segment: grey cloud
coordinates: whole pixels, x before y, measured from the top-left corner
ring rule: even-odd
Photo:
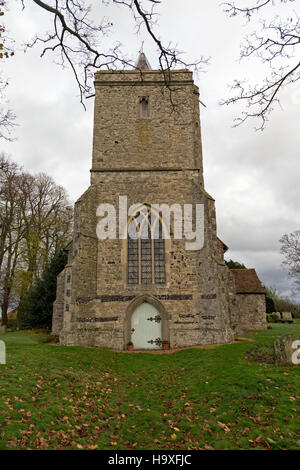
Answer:
[[[299,157],[300,140],[299,123],[299,93],[296,87],[287,89],[282,95],[283,110],[277,109],[273,114],[266,130],[262,133],[253,132],[254,122],[232,129],[232,121],[240,108],[219,107],[218,101],[228,94],[227,84],[240,77],[260,78],[262,66],[255,62],[238,62],[239,44],[245,32],[250,30],[252,23],[247,25],[244,20],[228,19],[217,2],[202,2],[191,0],[183,4],[181,0],[164,0],[161,5],[160,31],[162,38],[178,42],[180,50],[187,52],[187,61],[203,55],[212,56],[211,63],[206,72],[197,77],[201,98],[207,107],[201,107],[201,115],[204,165],[206,189],[216,199],[218,234],[230,248],[227,256],[256,268],[259,275],[266,285],[274,285],[284,294],[290,293],[292,284],[281,267],[280,245],[278,241],[282,234],[299,229],[300,172]],[[91,162],[93,119],[93,102],[88,103],[88,111],[84,112],[79,102],[77,89],[71,71],[57,68],[50,54],[41,61],[38,50],[32,50],[26,55],[19,52],[6,65],[7,74],[11,77],[9,92],[12,107],[16,112],[20,126],[17,130],[18,141],[12,144],[1,142],[1,150],[5,150],[27,170],[33,172],[43,171],[54,177],[57,182],[66,188],[73,201],[88,187]],[[12,12],[9,16],[9,28],[19,41],[27,40],[48,25],[47,15],[36,7],[26,6],[25,14],[16,9],[16,5],[11,5]],[[134,60],[145,34],[135,35],[132,30],[132,22],[124,8],[114,7],[115,21],[115,31],[105,39],[104,44],[114,43],[118,38],[123,44],[123,49]],[[157,64],[157,55],[154,48],[146,38],[144,49],[153,67]]]

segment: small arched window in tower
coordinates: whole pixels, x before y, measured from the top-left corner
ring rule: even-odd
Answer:
[[[127,266],[128,284],[166,284],[165,258],[165,240],[163,236],[163,232],[161,220],[159,216],[151,211],[150,207],[144,206],[131,220],[128,225],[127,244]]]
[[[149,97],[144,97],[141,97],[139,101],[139,107],[140,117],[143,118],[147,118],[151,115],[150,114]]]

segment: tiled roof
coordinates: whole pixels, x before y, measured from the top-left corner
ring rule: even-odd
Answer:
[[[238,294],[264,294],[265,292],[263,287],[256,273],[255,269],[231,269],[231,271],[234,275],[235,280],[236,292]]]
[[[18,310],[17,308],[9,312],[7,312],[7,317],[10,319],[16,319],[17,317]]]

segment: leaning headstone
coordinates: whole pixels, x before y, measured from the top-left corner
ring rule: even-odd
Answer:
[[[282,312],[282,320],[285,321],[293,321],[292,314],[291,312]]]
[[[279,365],[282,364],[296,364],[294,359],[296,350],[299,349],[299,345],[294,343],[300,343],[299,341],[297,341],[294,335],[286,334],[275,341],[273,345],[274,347],[274,352],[275,364]]]
[[[5,334],[6,332],[6,326],[2,326],[4,325],[0,326],[0,334]]]

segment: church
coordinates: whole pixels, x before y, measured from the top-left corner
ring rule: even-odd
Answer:
[[[166,71],[152,70],[145,54],[141,52],[134,70],[101,71],[95,72],[95,92],[93,150],[90,186],[75,204],[73,238],[65,249],[68,253],[68,263],[57,279],[57,296],[53,308],[52,333],[58,336],[61,345],[86,345],[124,350],[131,341],[136,350],[161,349],[163,340],[168,342],[172,349],[197,345],[228,343],[234,341],[234,335],[246,329],[266,329],[265,298],[264,291],[254,269],[229,270],[224,261],[224,253],[228,248],[217,236],[215,201],[204,189],[198,86],[194,84],[192,72],[186,69]],[[168,207],[171,222],[167,228],[165,213]],[[108,222],[106,236],[101,236],[104,221]],[[191,240],[199,231],[199,240]]]

